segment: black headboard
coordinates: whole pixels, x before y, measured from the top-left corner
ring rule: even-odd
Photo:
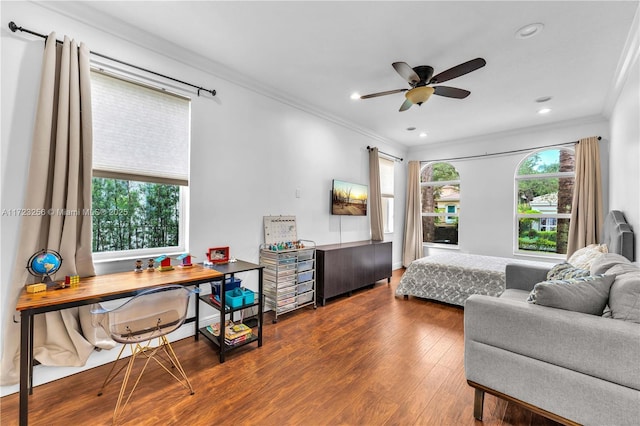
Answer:
[[[634,235],[630,225],[626,221],[622,211],[612,210],[607,215],[604,222],[603,237],[603,243],[607,245],[608,251],[622,255],[631,261],[635,261],[634,244]]]

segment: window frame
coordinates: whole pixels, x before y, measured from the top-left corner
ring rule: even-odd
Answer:
[[[174,185],[179,187],[179,204],[178,246],[171,246],[99,252],[91,252],[95,263],[156,257],[163,254],[172,255],[188,252],[189,206],[190,184],[189,180],[181,184],[177,182],[169,181],[165,178],[145,175],[113,175],[92,167],[92,177],[99,177],[109,179],[117,179],[135,182],[143,182]],[[107,76],[140,86],[144,88],[158,91],[169,96],[175,96],[189,100],[189,121],[187,148],[190,152],[191,144],[191,97],[187,92],[175,87],[166,86],[155,80],[149,79],[141,75],[132,73],[107,66],[103,63],[91,63],[92,72],[97,72]]]
[[[445,161],[430,161],[421,163],[420,172],[419,176],[421,177],[424,169],[430,165],[435,164],[444,163],[450,165],[455,170],[458,175],[459,179],[455,180],[440,181],[420,182],[420,192],[422,195],[422,188],[426,186],[436,187],[440,186],[441,187],[449,185],[458,185],[458,192],[461,193],[461,182],[460,173],[456,167],[452,163]],[[459,209],[461,205],[461,198],[458,202],[458,206],[455,213],[447,213],[446,208],[444,212],[440,213],[434,212],[422,212],[422,198],[421,201],[421,221],[423,217],[441,217],[444,223],[450,224],[455,223],[455,219],[448,223],[449,218],[457,218],[459,226]],[[428,247],[451,249],[459,249],[460,245],[460,233],[458,228],[458,244],[450,244],[424,241],[424,231],[423,229],[422,245]]]
[[[390,193],[385,193],[381,192],[381,202],[383,217],[383,234],[394,234],[395,208],[395,204],[394,200],[395,192],[395,160],[379,156],[378,160],[381,171],[383,167],[383,162],[389,162],[393,165],[391,174],[389,174],[392,181],[390,186],[393,191]],[[383,175],[384,174],[380,173],[380,188],[385,187],[382,183]]]
[[[562,259],[566,258],[566,254],[540,251],[526,250],[520,250],[519,245],[519,241],[520,219],[548,219],[552,218],[557,221],[553,229],[557,229],[557,225],[558,219],[566,219],[570,221],[571,217],[571,213],[540,214],[526,213],[519,213],[519,182],[523,180],[533,180],[554,178],[573,178],[575,183],[575,148],[566,146],[539,148],[528,153],[517,163],[514,175],[514,197],[513,206],[514,210],[513,245],[513,254],[518,256],[539,257],[554,259]],[[520,168],[525,161],[532,156],[549,150],[565,150],[571,152],[574,156],[574,172],[562,172],[520,175],[518,173]]]

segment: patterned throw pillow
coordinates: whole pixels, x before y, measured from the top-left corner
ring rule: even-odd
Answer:
[[[563,280],[573,278],[580,278],[585,277],[590,275],[590,271],[585,269],[576,268],[571,264],[567,262],[563,262],[554,266],[547,274],[547,280]]]
[[[592,244],[580,249],[575,252],[566,261],[575,267],[581,269],[590,270],[592,262],[596,259],[603,254],[608,252],[607,246],[604,244],[600,245],[596,244]]]
[[[551,280],[538,283],[535,285],[527,300],[530,303],[556,308],[596,315],[602,315],[608,301],[610,289],[615,277],[614,275],[598,275],[562,280]]]

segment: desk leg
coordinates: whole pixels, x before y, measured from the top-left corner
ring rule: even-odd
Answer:
[[[31,389],[30,385],[32,381],[31,377],[32,373],[31,369],[32,365],[30,358],[32,354],[31,344],[32,340],[31,332],[33,328],[33,314],[22,310],[21,317],[20,359],[20,379],[19,402],[19,424],[22,426],[28,425],[28,400]]]
[[[195,319],[196,317],[195,324],[195,332],[194,336],[196,341],[200,340],[199,339],[199,311],[200,311],[199,307],[200,303],[199,296],[200,292],[196,292],[198,293],[195,293]],[[200,285],[198,283],[195,288],[200,289]]]
[[[259,282],[258,284],[259,288],[258,295],[259,299],[258,312],[258,347],[262,347],[262,338],[263,316],[263,301],[264,303],[263,296],[263,268],[259,268],[258,273],[259,271]]]

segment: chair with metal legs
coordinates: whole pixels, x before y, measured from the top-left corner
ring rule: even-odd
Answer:
[[[114,424],[125,409],[150,361],[154,361],[194,395],[194,390],[166,336],[181,326],[186,318],[190,295],[198,290],[191,290],[179,285],[169,285],[142,291],[117,308],[111,309],[99,308],[91,311],[94,325],[102,327],[116,342],[123,344],[119,354],[97,395],[102,395],[106,386],[125,368],[125,373],[114,411],[113,420]],[[144,363],[123,403],[123,401],[134,364],[139,357]],[[131,349],[131,355],[127,364],[119,363],[126,347]],[[116,370],[117,364],[121,364],[120,368]]]

